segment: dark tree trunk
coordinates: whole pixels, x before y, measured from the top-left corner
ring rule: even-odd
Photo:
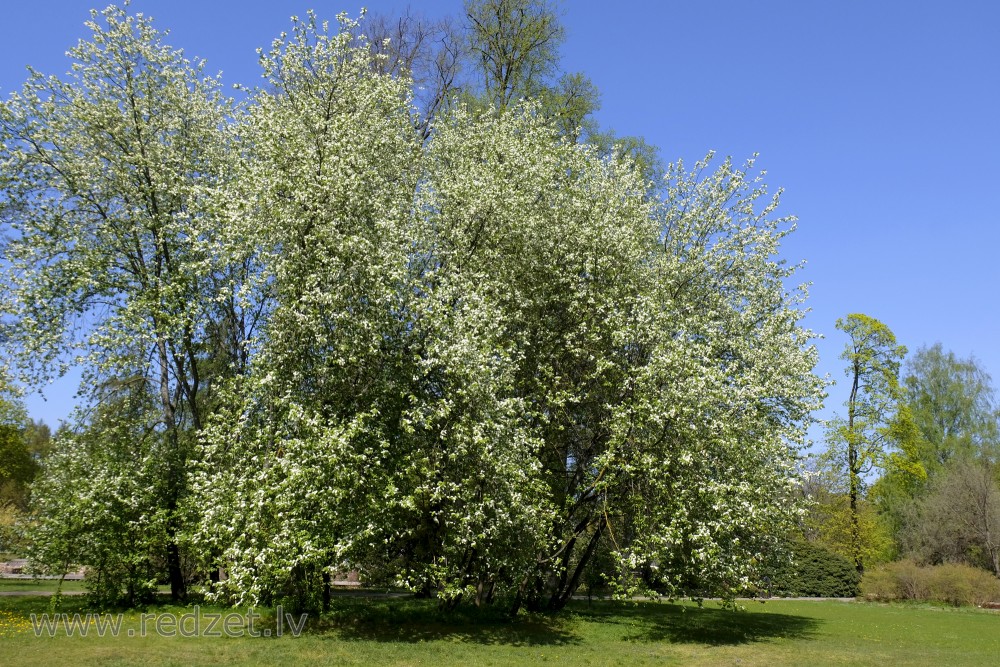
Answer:
[[[167,565],[172,599],[179,602],[186,599],[186,589],[181,564],[179,547],[177,543],[177,519],[176,514],[184,472],[175,407],[171,399],[168,352],[166,343],[162,340],[157,343],[157,349],[160,373],[159,384],[161,405],[168,447],[165,469],[167,494],[165,505],[169,515],[167,522]]]
[[[171,534],[167,550],[169,575],[171,590],[171,596],[174,601],[184,601],[186,598],[186,587],[181,566],[181,562],[179,548],[176,542],[175,535]]]
[[[859,454],[854,434],[855,411],[861,371],[860,365],[856,360],[854,367],[852,387],[848,405],[848,457],[849,479],[849,496],[851,520],[851,546],[856,569],[859,574],[863,574],[864,569],[861,539],[858,502],[860,493],[860,469]]]
[[[593,534],[575,567],[572,575],[559,590],[554,592],[548,606],[553,610],[559,610],[563,609],[578,589],[581,577],[596,550],[602,536],[605,525],[605,518],[601,516]]]

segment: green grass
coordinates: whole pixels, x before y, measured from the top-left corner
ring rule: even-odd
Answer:
[[[497,611],[460,610],[452,614],[439,613],[431,602],[410,600],[337,599],[334,612],[308,622],[306,632],[299,638],[124,637],[37,637],[30,630],[28,614],[48,611],[48,598],[0,597],[0,664],[37,665],[207,665],[211,664],[372,665],[509,665],[547,663],[557,665],[657,664],[698,665],[976,665],[993,664],[1000,655],[1000,614],[980,610],[832,602],[779,601],[748,603],[746,611],[732,612],[707,602],[705,607],[647,602],[637,603],[581,602],[559,615],[529,614],[512,621]],[[85,609],[83,598],[65,598],[62,610],[71,613]],[[127,612],[122,633],[139,628],[140,612]],[[148,612],[191,613],[191,608],[162,606]],[[273,628],[271,616],[256,627]],[[202,613],[229,610],[202,608]]]
[[[57,579],[22,579],[0,578],[0,592],[55,592],[59,582]],[[62,587],[62,592],[73,592],[85,590],[82,580],[64,580]]]
[[[7,592],[18,592],[51,593],[55,592],[59,583],[59,579],[24,579],[0,578],[0,593]],[[61,589],[63,593],[85,592],[86,588],[84,580],[64,580]],[[158,587],[159,594],[169,594],[170,589],[168,585],[162,585]]]

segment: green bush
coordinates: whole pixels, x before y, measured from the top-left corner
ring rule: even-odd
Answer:
[[[860,578],[853,564],[848,559],[821,546],[802,540],[798,540],[791,543],[792,562],[776,565],[771,576],[772,591],[774,595],[794,597],[853,597],[858,594]]]
[[[867,570],[864,574],[860,587],[861,593],[864,598],[873,601],[890,601],[907,598],[902,594],[900,583],[893,566],[898,563],[891,563],[876,568]]]
[[[979,606],[985,603],[1000,600],[1000,580],[984,570],[962,564],[946,564],[931,568],[929,580],[930,595],[931,599],[958,606],[972,605]]]
[[[866,571],[861,583],[861,592],[864,597],[871,600],[885,601],[902,600],[925,600],[930,599],[930,589],[928,585],[928,574],[924,568],[909,560],[904,560],[883,565]]]
[[[956,606],[981,605],[990,602],[1000,601],[1000,580],[985,570],[961,564],[947,564],[932,566],[920,566],[911,561],[898,561],[867,571],[861,583],[862,594],[866,599],[882,601],[907,600],[940,602]]]

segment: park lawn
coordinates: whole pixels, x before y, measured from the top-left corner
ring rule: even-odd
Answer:
[[[410,600],[337,599],[333,613],[309,621],[301,637],[242,638],[126,636],[128,629],[139,629],[139,612],[127,612],[120,637],[66,637],[63,633],[35,638],[27,618],[30,613],[47,611],[48,598],[0,598],[0,664],[23,665],[240,665],[263,664],[315,665],[347,664],[370,665],[526,665],[542,663],[557,665],[777,665],[985,665],[1000,661],[1000,614],[981,610],[813,601],[775,601],[746,604],[746,611],[733,612],[708,602],[703,609],[690,604],[579,602],[560,615],[529,614],[512,621],[494,611],[461,610],[451,615],[439,613],[431,602]],[[84,609],[82,598],[66,598],[62,610],[70,613]],[[191,614],[192,608],[161,606],[149,612]],[[273,617],[266,617],[257,628],[273,627]],[[202,613],[231,611],[204,607]]]
[[[10,578],[0,578],[0,592],[31,592],[38,593],[49,592],[47,593],[55,592],[59,583],[59,579],[32,579]],[[62,592],[81,592],[85,590],[84,583],[82,580],[64,580],[62,583]]]
[[[59,585],[59,579],[42,579],[0,578],[0,593],[14,592],[46,594],[55,592]],[[61,592],[74,594],[86,592],[86,585],[84,580],[76,579],[67,579],[62,582]],[[168,594],[170,590],[169,585],[162,585],[158,587],[159,594]]]

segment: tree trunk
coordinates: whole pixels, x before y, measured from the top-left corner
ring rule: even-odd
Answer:
[[[328,612],[330,608],[332,596],[331,577],[329,570],[324,567],[322,575],[323,588],[322,609],[323,612]]]
[[[848,407],[848,443],[849,491],[851,522],[851,547],[856,569],[859,574],[863,574],[864,566],[863,561],[858,504],[860,492],[860,468],[859,455],[854,428],[856,404],[861,371],[860,364],[855,361],[852,386]]]
[[[562,589],[554,592],[548,607],[554,611],[563,609],[575,593],[579,585],[582,574],[596,550],[602,536],[605,525],[605,519],[603,515],[599,520],[594,533],[576,566],[572,576]]]
[[[177,518],[176,514],[184,472],[181,455],[175,408],[170,395],[169,359],[166,342],[161,339],[157,344],[157,349],[160,375],[159,380],[160,398],[168,448],[165,468],[167,496],[165,504],[168,513],[167,526],[167,535],[168,539],[166,559],[171,590],[171,598],[175,601],[183,601],[186,597],[186,588],[182,571],[179,547],[177,543]]]

